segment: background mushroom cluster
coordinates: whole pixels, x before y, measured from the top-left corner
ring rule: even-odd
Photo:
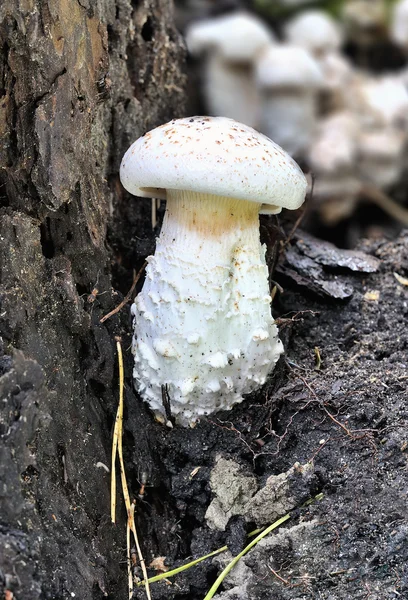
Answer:
[[[314,176],[313,214],[322,227],[333,228],[354,216],[357,209],[365,212],[364,235],[376,233],[371,215],[377,215],[377,227],[382,235],[387,223],[407,225],[406,195],[408,142],[408,0],[354,0],[310,2],[303,0],[259,0],[230,3],[190,0],[177,3],[179,25],[185,36],[191,75],[189,106],[191,113],[202,112],[234,118],[263,132],[280,145]],[[343,243],[352,245],[353,237],[349,231]],[[381,218],[384,212],[389,216],[382,224]]]

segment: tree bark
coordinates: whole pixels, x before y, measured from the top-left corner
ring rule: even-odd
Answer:
[[[125,336],[129,329],[128,314],[100,326],[99,319],[121,299],[111,291],[111,256],[118,257],[117,279],[140,264],[140,256],[150,251],[154,240],[149,226],[150,203],[135,203],[123,194],[118,179],[119,160],[131,142],[149,129],[183,113],[184,46],[173,24],[173,4],[167,0],[2,0],[0,8],[0,211],[1,300],[0,331],[3,341],[0,362],[0,433],[3,441],[0,450],[0,547],[4,548],[0,563],[0,593],[9,590],[19,599],[127,597],[124,558],[124,518],[118,528],[109,524],[109,486],[110,438],[116,400],[114,334]]]

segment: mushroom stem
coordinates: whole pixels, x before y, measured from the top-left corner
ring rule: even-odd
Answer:
[[[167,190],[167,208],[162,230],[157,246],[178,247],[180,256],[184,256],[187,249],[191,259],[196,258],[199,263],[210,260],[210,268],[221,263],[230,264],[232,254],[237,245],[246,245],[253,253],[259,257],[260,250],[259,233],[259,210],[261,205],[254,202],[194,192],[185,191]]]
[[[149,257],[145,283],[132,308],[135,319],[135,334],[133,344],[135,359],[134,375],[138,389],[148,400],[152,408],[162,413],[163,409],[160,402],[161,386],[167,383],[173,412],[181,424],[188,424],[195,418],[213,411],[217,404],[226,409],[243,400],[242,396],[261,386],[283,349],[271,314],[267,267],[265,261],[265,247],[260,244],[258,214],[260,207],[258,203],[192,192],[168,190],[166,214],[154,257]]]
[[[206,66],[205,88],[206,103],[211,115],[225,115],[254,127],[258,125],[260,100],[258,92],[252,80],[252,65],[250,61],[233,63],[216,53],[209,57]]]
[[[262,107],[262,114],[261,118],[262,128],[265,134],[281,146],[292,156],[302,155],[309,145],[317,125],[317,110],[316,95],[308,91],[302,92],[288,90],[286,93],[275,90],[265,91]]]

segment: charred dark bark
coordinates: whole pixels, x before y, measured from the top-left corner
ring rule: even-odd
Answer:
[[[113,0],[105,3],[94,0],[3,0],[0,7],[0,184],[1,332],[3,343],[0,362],[0,433],[3,441],[0,451],[0,544],[2,548],[0,593],[10,589],[18,599],[127,597],[123,567],[123,518],[116,530],[109,521],[109,476],[102,464],[109,466],[111,428],[116,400],[113,334],[123,334],[119,320],[99,326],[99,318],[121,299],[111,294],[111,247],[128,267],[138,252],[132,244],[134,236],[147,240],[146,249],[153,243],[152,231],[144,232],[144,211],[149,214],[149,206],[129,202],[122,194],[117,175],[121,156],[131,142],[148,129],[181,113],[183,102],[183,44],[173,25],[172,3],[165,0]],[[99,290],[94,303],[86,301],[93,288]],[[129,330],[128,311],[124,311],[124,328]],[[107,232],[110,227],[111,246],[107,245]]]

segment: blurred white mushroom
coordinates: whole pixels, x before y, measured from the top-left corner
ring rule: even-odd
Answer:
[[[285,28],[285,38],[288,43],[302,47],[313,54],[316,58],[320,59],[326,54],[334,52],[338,52],[342,44],[343,37],[340,24],[338,23],[325,12],[317,10],[307,10],[302,12],[289,21]]]
[[[276,45],[270,47],[261,54],[256,63],[255,77],[257,85],[261,92],[261,130],[293,156],[302,156],[309,145],[315,131],[317,120],[318,93],[323,83],[323,78],[319,65],[309,52],[302,48],[288,45]]]
[[[227,15],[194,23],[189,27],[186,33],[186,41],[188,49],[193,56],[205,55],[204,93],[206,106],[209,113],[213,115],[227,116],[252,126],[257,126],[259,113],[259,97],[256,88],[253,83],[253,63],[258,53],[275,39],[273,34],[264,22],[254,16],[242,11]]]
[[[311,53],[319,63],[323,76],[322,99],[323,112],[327,113],[332,111],[339,110],[345,106],[344,95],[349,84],[354,74],[352,66],[346,57],[340,52],[343,41],[343,33],[341,25],[325,12],[317,10],[306,10],[293,18],[285,27],[285,37],[288,43],[302,47]]]
[[[390,34],[391,40],[407,54],[408,54],[408,0],[400,0],[395,3],[393,8],[390,27]]]
[[[367,127],[395,126],[397,128],[408,129],[408,91],[403,82],[398,76],[394,76],[374,77],[360,77],[360,79],[356,79],[349,91],[349,103],[350,109],[355,111],[359,116],[363,125]]]
[[[348,173],[355,169],[355,162],[357,151],[357,143],[359,128],[357,119],[349,111],[345,111],[332,114],[319,122],[317,133],[309,154],[309,163],[312,169],[317,173],[322,173],[329,176],[336,173]]]
[[[408,90],[408,68],[406,65],[402,70],[398,72],[398,79],[407,90]]]
[[[319,62],[322,71],[324,82],[321,93],[322,100],[321,105],[322,112],[326,114],[347,108],[347,96],[349,93],[349,88],[355,77],[354,69],[348,59],[341,54],[333,51],[324,55]]]
[[[358,168],[362,181],[370,183],[383,190],[388,188],[398,182],[402,174],[404,166],[404,152],[406,141],[406,137],[405,132],[398,131],[393,127],[382,127],[384,128],[371,130],[361,132],[359,138],[359,153]]]
[[[357,147],[359,128],[358,120],[350,112],[342,111],[320,120],[316,137],[313,142],[308,155],[309,166],[315,176],[314,193],[314,201],[318,204],[319,212],[324,222],[331,225],[349,216],[354,210],[360,188],[361,187],[356,167]]]
[[[364,94],[356,99],[351,93],[350,104],[357,109],[354,113],[350,110],[335,114],[321,121],[315,138],[311,146],[308,157],[309,164],[316,177],[314,191],[314,195],[320,215],[326,223],[333,224],[352,213],[359,198],[365,198],[375,203],[391,216],[406,224],[408,223],[407,211],[384,193],[389,188],[399,182],[403,173],[407,138],[406,131],[398,127],[398,119],[401,115],[401,105],[397,102],[387,103],[376,87],[376,93],[368,95],[369,103]]]

